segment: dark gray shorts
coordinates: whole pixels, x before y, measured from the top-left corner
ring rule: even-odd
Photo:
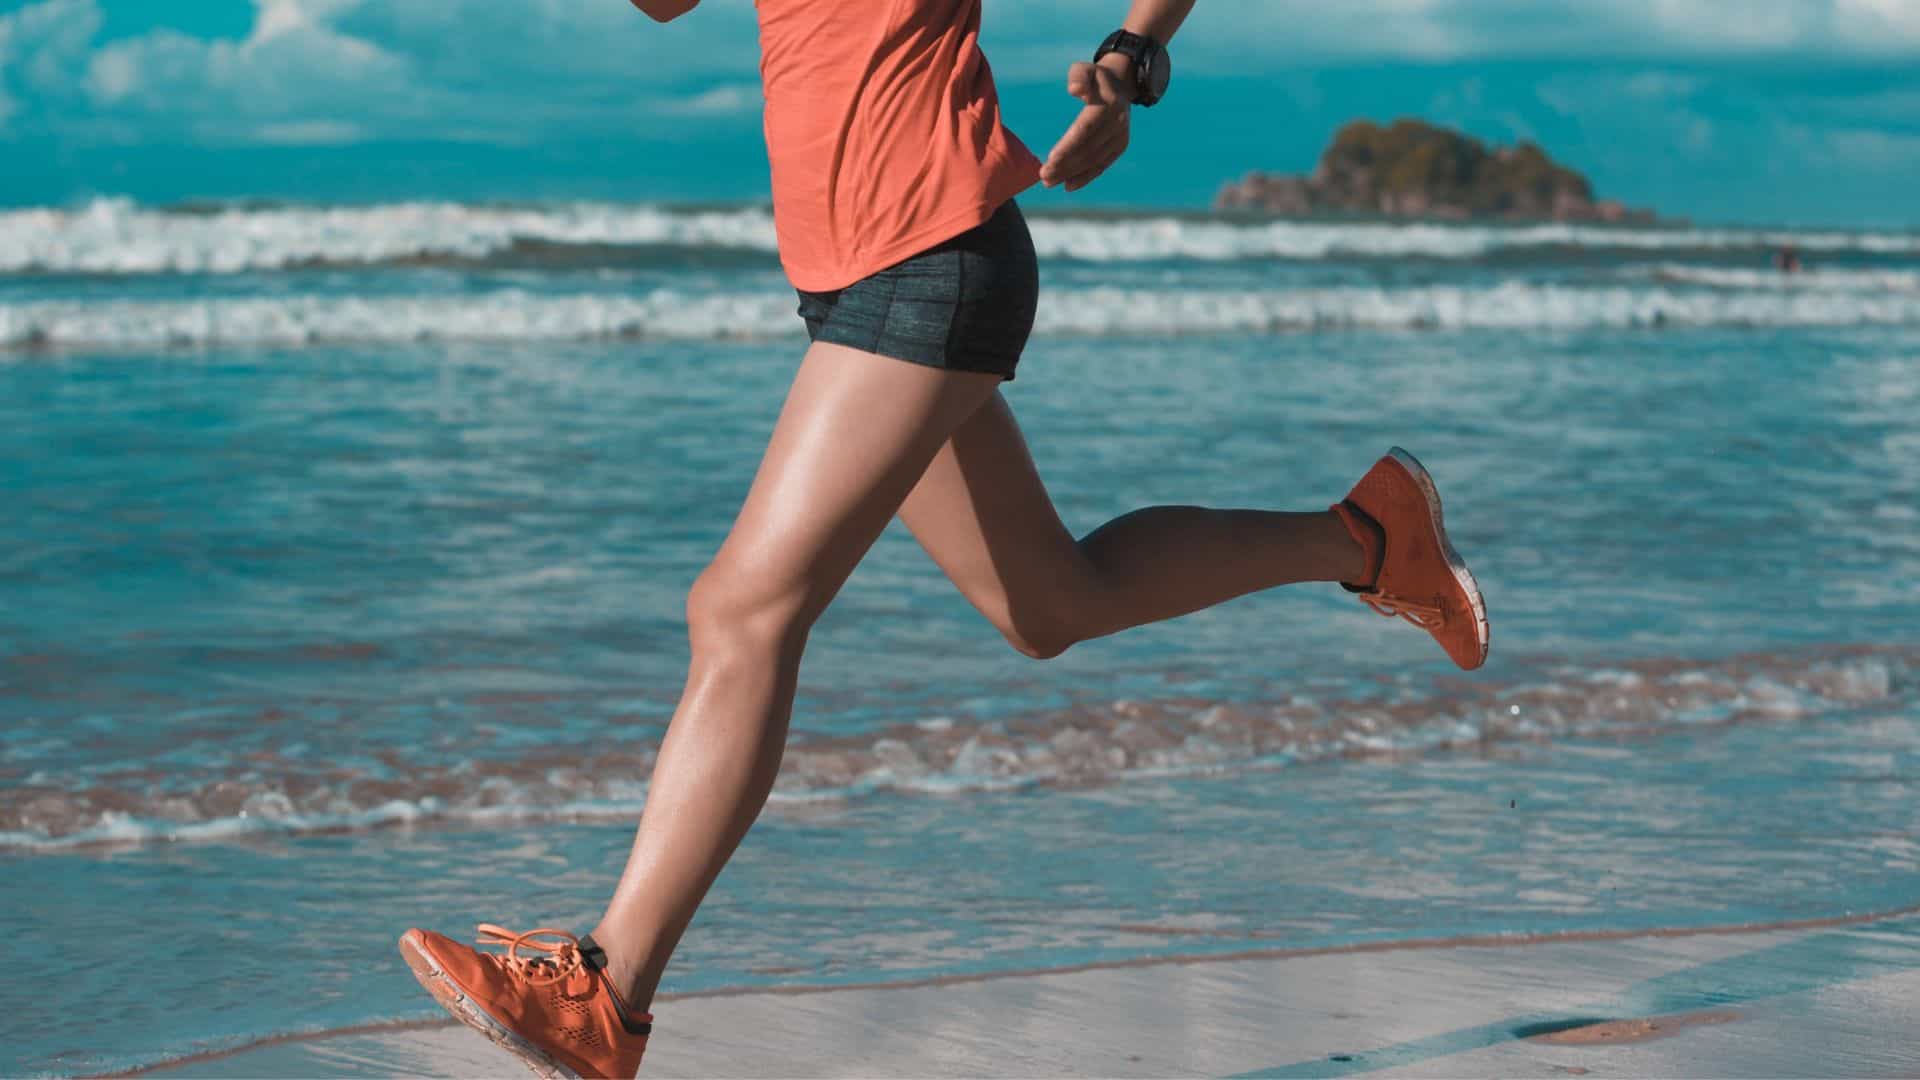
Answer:
[[[1010,381],[1033,324],[1038,290],[1038,267],[1028,227],[1015,201],[1010,198],[983,224],[838,290],[817,293],[799,290],[798,314],[805,320],[810,340],[831,342],[915,363],[946,369],[995,373]]]

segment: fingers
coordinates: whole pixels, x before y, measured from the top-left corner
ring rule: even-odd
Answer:
[[[1105,173],[1124,152],[1127,145],[1127,140],[1124,134],[1106,147],[1093,164],[1077,178],[1068,181],[1066,187],[1068,191],[1077,191]]]
[[[1086,62],[1077,62],[1070,65],[1067,83],[1067,90],[1070,95],[1091,104],[1096,104],[1099,87],[1094,64]]]
[[[1041,170],[1041,180],[1050,186],[1082,174],[1097,163],[1101,166],[1119,151],[1112,145],[1118,140],[1120,149],[1124,148],[1128,127],[1128,116],[1123,105],[1119,111],[1104,105],[1090,105],[1085,108],[1051,151]]]
[[[1099,175],[1124,151],[1128,139],[1129,104],[1108,85],[1115,77],[1089,61],[1070,64],[1067,82],[1067,93],[1087,103],[1080,114],[1050,152],[1041,169],[1041,181],[1049,186],[1065,183],[1070,191],[1078,189]]]
[[[1097,141],[1098,128],[1106,118],[1101,106],[1086,106],[1049,153],[1046,164],[1043,168],[1043,179],[1047,179],[1049,174],[1059,174],[1077,160],[1091,142]]]
[[[1072,192],[1085,186],[1104,172],[1124,151],[1128,142],[1128,133],[1123,127],[1089,154],[1090,164],[1078,173],[1068,175],[1065,185],[1067,191]]]

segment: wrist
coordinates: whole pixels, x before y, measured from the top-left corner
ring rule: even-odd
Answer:
[[[1170,68],[1164,47],[1148,35],[1127,30],[1123,27],[1110,33],[1095,50],[1095,63],[1106,63],[1122,82],[1131,85],[1132,91],[1126,99],[1130,104],[1144,107],[1153,105],[1164,95]]]
[[[1137,97],[1138,87],[1135,62],[1127,54],[1112,50],[1095,61],[1096,65],[1107,69],[1117,76],[1127,101],[1131,102]]]

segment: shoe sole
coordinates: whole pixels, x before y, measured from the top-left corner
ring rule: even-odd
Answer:
[[[1477,663],[1462,669],[1471,670],[1484,664],[1489,652],[1490,640],[1490,627],[1486,614],[1483,596],[1474,577],[1450,542],[1444,528],[1440,496],[1431,475],[1412,454],[1396,445],[1387,453],[1407,471],[1424,497],[1434,532],[1439,540],[1442,553],[1457,584],[1466,592],[1474,618],[1479,654]]]
[[[399,938],[400,953],[418,982],[454,1017],[513,1055],[536,1074],[548,1080],[582,1080],[578,1074],[495,1019],[467,994],[438,964],[412,930]]]

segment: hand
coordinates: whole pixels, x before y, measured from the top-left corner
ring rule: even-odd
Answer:
[[[1097,63],[1077,62],[1070,66],[1067,84],[1068,93],[1088,104],[1049,154],[1040,171],[1041,182],[1050,187],[1064,182],[1068,191],[1076,191],[1103,173],[1128,146],[1133,84],[1113,68]],[[1131,63],[1123,55],[1111,53],[1107,56]]]

